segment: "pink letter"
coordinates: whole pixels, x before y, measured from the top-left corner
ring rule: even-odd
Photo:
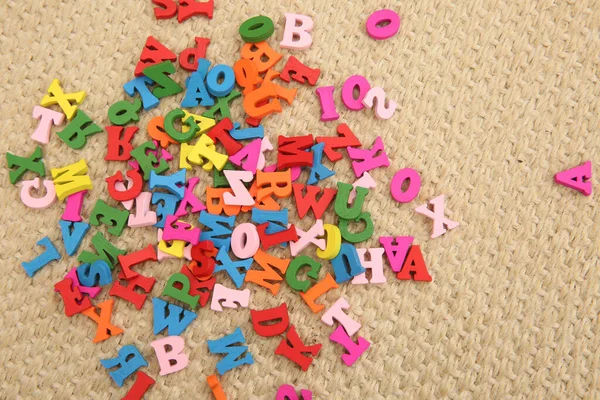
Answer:
[[[257,170],[261,170],[265,167],[266,161],[264,154],[267,151],[271,151],[273,150],[273,146],[271,142],[269,140],[266,136],[262,139],[261,143],[261,147],[258,161],[257,166]]]
[[[261,139],[255,139],[235,154],[233,156],[229,157],[229,161],[234,164],[242,167],[243,170],[250,171],[253,175],[257,173],[256,172],[260,154],[261,154]],[[247,160],[242,163],[242,162],[243,159]]]
[[[239,290],[231,289],[219,284],[215,284],[212,297],[211,305],[211,309],[215,311],[223,311],[222,307],[231,308],[238,308],[238,305],[243,308],[247,308],[249,304],[250,293],[250,289]],[[220,303],[221,300],[226,300],[222,303]]]
[[[360,263],[365,269],[371,269],[371,278],[369,282],[366,277],[366,272],[354,277],[351,283],[354,284],[362,284],[373,283],[371,284],[385,283],[387,280],[383,273],[383,258],[384,248],[361,248],[357,250]],[[366,261],[365,256],[368,250],[371,261]],[[400,264],[400,269],[401,268],[402,264]]]
[[[368,172],[364,172],[362,176],[357,180],[353,184],[353,188],[350,193],[348,197],[348,204],[352,204],[352,203],[356,196],[356,187],[361,187],[369,189],[376,187],[376,183],[374,179],[370,175]]]
[[[383,9],[375,12],[368,17],[366,24],[366,30],[370,37],[377,40],[382,40],[387,39],[395,35],[399,30],[401,21],[399,15],[394,11],[387,9]],[[382,24],[387,21],[389,23],[385,26],[377,26]]]
[[[409,202],[415,199],[419,192],[421,187],[421,178],[416,170],[409,168],[405,168],[397,172],[392,179],[390,188],[393,198],[397,201],[403,203]],[[406,191],[401,190],[405,180],[408,180],[408,187]]]
[[[191,206],[191,212],[194,213],[200,212],[206,209],[206,206],[196,197],[194,193],[194,189],[199,182],[199,178],[193,177],[188,180],[185,189],[184,196],[180,203],[178,208],[174,216],[180,217],[188,215],[187,206]]]
[[[32,180],[23,181],[20,196],[23,203],[28,207],[36,209],[45,209],[55,202],[57,198],[54,186],[53,181],[49,180],[45,180],[41,181],[39,177],[37,177]],[[45,188],[47,194],[43,197],[37,198],[32,196],[31,192],[33,188],[40,189],[40,184],[41,182]]]
[[[299,398],[294,387],[291,385],[283,385],[279,387],[276,396],[276,400],[299,400]],[[300,394],[303,400],[312,400],[312,391],[302,389]]]
[[[134,214],[130,214],[128,220],[128,227],[142,227],[155,225],[157,221],[157,217],[156,212],[150,210],[150,205],[152,193],[148,192],[141,192],[133,201],[135,201],[136,213]]]
[[[370,343],[362,337],[358,337],[357,343],[353,342],[353,341],[346,333],[342,326],[338,326],[334,332],[329,336],[330,340],[335,342],[341,345],[345,348],[348,353],[346,354],[342,354],[342,361],[348,366],[353,365],[357,360],[369,347]]]
[[[361,324],[348,316],[344,311],[350,307],[347,301],[343,298],[339,298],[323,315],[321,319],[326,325],[333,326],[334,322],[334,318],[343,327],[347,334],[351,336],[358,332],[361,326]]]
[[[378,118],[383,119],[388,119],[392,117],[398,104],[392,100],[389,100],[387,106],[385,105],[386,99],[386,94],[384,90],[380,87],[372,87],[362,101],[365,106],[369,108],[372,108],[374,104],[374,100],[377,100],[377,105],[375,109],[375,113]]]
[[[238,205],[243,206],[254,205],[256,202],[248,190],[244,185],[244,183],[250,183],[253,179],[253,173],[250,171],[246,171],[224,170],[223,172],[234,194],[227,192],[223,193],[223,200],[226,205]]]
[[[367,79],[360,75],[353,75],[346,80],[342,88],[342,100],[348,109],[356,111],[362,110],[364,107],[362,101],[370,89],[370,84]],[[357,87],[358,91],[358,97],[354,99],[354,92]]]
[[[81,212],[83,204],[83,199],[88,190],[84,190],[70,195],[66,199],[66,205],[65,210],[61,218],[62,220],[74,222],[78,222],[82,221]]]
[[[290,251],[292,256],[295,256],[301,251],[305,248],[311,243],[312,243],[320,249],[325,251],[326,243],[324,238],[319,239],[318,237],[324,236],[324,228],[323,223],[321,219],[317,219],[312,227],[306,232],[302,230],[295,226],[296,231],[298,235],[298,241],[290,241]],[[288,228],[292,225],[288,224]]]
[[[415,212],[422,214],[432,219],[433,219],[433,233],[431,236],[432,239],[444,234],[448,230],[456,228],[459,224],[458,222],[446,218],[444,212],[444,196],[443,194],[429,201],[429,204],[433,205],[433,211],[429,210],[428,205],[425,204],[416,208]]]
[[[592,185],[591,181],[592,175],[592,166],[591,161],[587,161],[587,162],[577,167],[560,172],[555,175],[555,182],[576,190],[587,196],[591,195],[592,191]]]
[[[288,13],[285,13],[286,22],[285,25],[285,29],[283,39],[280,44],[282,48],[302,50],[310,47],[312,43],[312,37],[308,32],[312,30],[314,23],[310,17],[304,15]],[[293,39],[297,38],[297,40]]]
[[[316,93],[319,98],[322,111],[321,120],[324,121],[331,121],[339,119],[339,115],[336,110],[335,104],[333,99],[333,95],[335,87],[333,86],[327,86],[325,87],[320,87],[316,89]]]
[[[40,143],[45,144],[49,142],[50,131],[52,125],[59,126],[63,121],[65,116],[63,113],[57,112],[47,108],[39,106],[35,106],[33,110],[33,118],[40,120],[39,124],[34,132],[30,137],[34,140]]]
[[[383,236],[379,238],[380,243],[384,246],[387,257],[392,270],[395,272],[399,272],[402,268],[405,259],[409,249],[413,242],[414,237],[408,236],[397,236],[396,238],[389,236]]]
[[[253,257],[258,250],[260,243],[260,239],[258,235],[256,226],[251,223],[242,223],[235,228],[231,237],[231,247],[235,256],[241,259],[247,259]]]
[[[372,148],[368,150],[349,147],[347,149],[349,156],[352,160],[363,160],[361,161],[352,161],[352,167],[356,177],[359,178],[363,173],[379,167],[389,167],[390,163],[386,153],[384,147],[381,137],[377,137]],[[379,151],[380,155],[376,155]]]
[[[182,370],[187,366],[190,358],[183,352],[184,348],[184,340],[179,336],[169,336],[164,338],[153,341],[151,345],[154,349],[159,363],[161,376],[167,375]],[[170,346],[171,350],[167,351],[166,346]]]
[[[167,241],[176,240],[180,240],[194,245],[198,243],[201,232],[199,228],[195,228],[190,224],[184,221],[178,220],[176,216],[172,215],[167,215],[165,226],[163,232],[162,240]]]

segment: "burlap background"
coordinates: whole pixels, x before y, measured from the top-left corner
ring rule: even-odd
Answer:
[[[351,315],[363,322],[360,334],[374,344],[351,369],[340,362],[341,348],[328,340],[330,331],[285,284],[277,297],[250,283],[252,308],[267,308],[286,300],[300,335],[307,343],[324,343],[320,354],[307,373],[273,351],[280,340],[260,338],[252,331],[248,309],[218,313],[205,308],[183,335],[190,358],[189,368],[166,377],[158,377],[158,366],[150,343],[153,339],[151,302],[138,312],[130,303],[116,299],[113,322],[127,330],[123,335],[94,345],[95,324],[82,315],[66,318],[60,299],[51,289],[77,261],[65,255],[58,225],[63,203],[42,211],[29,210],[19,201],[19,188],[9,185],[5,156],[2,160],[0,255],[3,274],[0,284],[0,398],[112,399],[123,397],[133,380],[118,389],[98,361],[113,356],[122,345],[135,343],[150,364],[146,371],[158,380],[147,398],[211,398],[205,380],[220,358],[208,353],[206,341],[242,328],[256,363],[228,372],[220,381],[230,399],[273,398],[279,385],[287,383],[313,390],[315,399],[418,398],[572,398],[598,397],[600,328],[598,324],[600,279],[598,258],[600,214],[594,213],[595,200],[553,183],[553,173],[594,158],[600,150],[599,121],[600,2],[596,1],[346,1],[217,1],[213,20],[198,17],[179,25],[176,20],[156,21],[150,1],[80,0],[1,1],[0,103],[2,150],[28,156],[36,144],[28,138],[37,124],[31,115],[53,78],[60,79],[66,91],[86,90],[88,95],[82,107],[99,125],[106,126],[108,106],[125,97],[122,85],[130,79],[147,35],[153,35],[177,53],[193,44],[194,35],[212,38],[207,57],[214,63],[233,64],[240,54],[239,24],[252,15],[265,14],[274,20],[277,29],[270,41],[276,49],[282,37],[285,11],[305,14],[314,18],[313,46],[305,51],[282,51],[322,70],[319,85],[341,85],[349,75],[362,74],[375,86],[382,86],[400,106],[391,121],[378,121],[371,111],[347,112],[336,93],[340,121],[322,124],[314,88],[301,86],[295,103],[264,122],[271,139],[280,134],[334,135],[337,124],[346,121],[368,148],[378,135],[383,138],[392,166],[371,173],[379,184],[366,201],[380,235],[414,235],[423,252],[435,281],[429,284],[399,281],[386,269],[387,284],[376,286],[344,285],[323,300],[329,305],[342,294],[351,303]],[[95,187],[86,199],[83,217],[87,218],[97,198],[108,199],[103,179],[124,165],[105,162],[106,136],[93,136],[82,151],[72,151],[54,135],[43,151],[47,170],[86,158]],[[458,229],[431,241],[431,220],[415,213],[413,208],[442,193],[446,194],[448,215],[462,224]],[[424,185],[416,201],[407,205],[395,203],[388,192],[392,174],[404,166],[420,170]],[[377,42],[365,35],[365,20],[374,9],[394,7],[402,17],[401,33],[389,40]],[[39,253],[34,243],[48,234],[64,256],[29,279],[19,264]],[[109,239],[126,250],[138,249],[156,240],[154,228],[140,228]],[[151,294],[158,297],[168,276],[181,266],[179,260],[147,265],[143,272],[159,279]],[[166,113],[180,103],[181,95],[163,100],[159,108],[143,115],[141,127],[153,116]],[[355,180],[345,159],[334,166],[337,174],[327,185]],[[203,179],[198,195],[212,179],[198,167],[193,172]],[[235,102],[234,118],[242,120],[241,102]],[[135,139],[136,145],[146,140],[144,128]],[[91,233],[80,249],[90,249]],[[179,71],[176,78],[182,84],[187,73]],[[325,222],[337,220],[329,213]]]

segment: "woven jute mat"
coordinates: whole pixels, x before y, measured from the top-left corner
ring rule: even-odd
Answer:
[[[380,135],[391,161],[390,168],[371,171],[379,186],[371,190],[365,206],[374,218],[375,236],[360,247],[376,247],[380,235],[412,235],[421,246],[433,283],[398,281],[386,266],[386,285],[342,285],[321,300],[329,305],[342,295],[351,304],[350,314],[364,325],[359,333],[373,345],[350,369],[341,362],[342,347],[328,341],[330,330],[285,283],[277,297],[250,283],[252,308],[262,309],[288,303],[291,321],[306,344],[323,343],[321,352],[306,374],[286,358],[273,354],[280,338],[261,338],[252,331],[248,309],[215,311],[199,308],[197,320],[183,333],[190,362],[185,370],[159,379],[146,398],[211,398],[205,377],[214,373],[219,356],[209,354],[206,342],[241,327],[256,364],[238,368],[221,377],[223,388],[231,399],[272,399],[282,383],[312,390],[316,399],[439,398],[597,398],[600,375],[600,271],[597,253],[600,246],[600,218],[595,199],[553,183],[553,174],[600,155],[600,34],[600,2],[596,1],[348,1],[216,1],[213,20],[197,17],[180,24],[174,20],[156,21],[149,1],[81,0],[4,1],[0,2],[0,131],[1,135],[0,202],[0,398],[120,399],[135,380],[118,389],[98,360],[113,357],[121,346],[135,343],[149,363],[146,373],[158,378],[158,364],[150,343],[153,339],[151,302],[140,311],[116,298],[112,321],[126,333],[94,345],[95,324],[82,314],[68,319],[53,287],[77,261],[65,254],[58,224],[64,203],[39,211],[26,208],[19,199],[19,187],[9,185],[5,151],[28,156],[37,144],[28,138],[38,123],[30,115],[55,77],[67,91],[85,90],[88,95],[81,107],[98,125],[108,126],[108,106],[126,97],[121,86],[131,78],[146,38],[151,34],[176,53],[193,45],[195,35],[212,39],[206,56],[214,63],[234,64],[242,44],[237,27],[249,17],[260,14],[271,16],[277,29],[269,42],[278,50],[287,11],[314,18],[313,45],[307,51],[281,51],[321,70],[319,86],[335,85],[340,121],[323,123],[314,87],[301,86],[294,104],[264,120],[265,131],[274,144],[278,135],[334,135],[338,123],[347,123],[367,149]],[[46,169],[57,168],[86,158],[94,186],[85,201],[83,215],[87,220],[97,198],[108,200],[104,178],[126,168],[122,162],[105,163],[106,134],[93,136],[82,151],[71,150],[55,134],[43,150]],[[345,79],[354,74],[364,75],[375,86],[382,86],[399,105],[392,120],[378,121],[371,110],[348,111],[338,98]],[[424,184],[418,198],[410,204],[397,204],[390,196],[389,183],[396,170],[407,167],[419,170]],[[379,8],[394,8],[403,18],[399,34],[387,41],[373,41],[365,32],[366,17]],[[446,194],[446,213],[461,226],[438,238],[431,239],[431,221],[413,210],[439,194]],[[36,242],[47,234],[64,257],[29,278],[19,263],[40,254]],[[127,229],[121,237],[106,236],[119,247],[131,252],[157,240],[155,228]],[[168,277],[182,267],[179,259],[146,265],[142,272],[158,280],[150,296],[159,296]],[[144,142],[146,122],[179,106],[183,95],[164,99],[158,108],[142,115],[134,145]],[[355,180],[346,158],[335,165],[336,177],[321,183],[326,186]],[[213,178],[198,167],[192,173],[202,178],[198,195]],[[242,121],[243,111],[239,99],[233,107],[233,120]],[[87,235],[80,250],[91,250],[91,234]],[[174,78],[183,85],[187,72],[179,70]],[[306,230],[313,222],[308,218],[298,224]],[[291,220],[297,220],[296,208],[290,203]],[[338,223],[331,211],[324,222]],[[109,298],[105,289],[98,300]]]

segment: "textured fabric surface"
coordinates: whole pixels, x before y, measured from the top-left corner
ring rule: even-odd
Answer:
[[[367,148],[381,135],[392,166],[371,172],[378,184],[365,203],[376,225],[374,238],[362,247],[375,246],[379,235],[415,235],[434,279],[432,284],[398,281],[386,266],[387,284],[376,286],[343,285],[322,299],[327,306],[343,295],[351,305],[350,314],[364,325],[359,333],[373,345],[351,369],[340,361],[341,347],[328,341],[331,329],[285,283],[276,297],[257,285],[245,284],[252,290],[251,307],[261,309],[287,302],[291,321],[306,344],[323,343],[322,350],[306,374],[287,359],[273,354],[280,338],[261,338],[252,331],[248,309],[215,312],[200,308],[198,318],[183,334],[191,364],[181,372],[160,378],[153,348],[151,301],[140,311],[116,298],[112,321],[126,332],[99,344],[92,343],[96,325],[84,315],[67,318],[53,287],[77,261],[65,254],[58,225],[63,202],[43,211],[28,210],[19,200],[19,188],[9,184],[6,159],[2,157],[0,200],[0,255],[3,277],[0,282],[0,398],[120,399],[135,380],[131,378],[119,389],[100,365],[99,359],[113,357],[121,346],[135,343],[150,365],[143,370],[158,380],[146,398],[211,398],[205,380],[221,357],[209,354],[205,340],[219,338],[240,326],[256,362],[220,377],[224,390],[231,399],[272,399],[282,383],[312,390],[316,399],[412,398],[597,398],[600,381],[600,275],[597,253],[600,243],[600,214],[594,212],[596,200],[553,183],[553,174],[591,159],[600,152],[599,122],[600,5],[599,1],[388,1],[217,1],[212,21],[198,16],[179,25],[176,20],[156,21],[150,1],[74,0],[0,1],[0,103],[2,151],[28,156],[37,144],[28,138],[38,123],[30,115],[55,77],[67,91],[85,90],[88,94],[81,108],[102,126],[108,125],[107,110],[113,102],[126,98],[121,86],[130,79],[147,36],[151,34],[177,53],[193,45],[194,35],[212,38],[207,56],[212,62],[232,64],[240,55],[239,25],[250,16],[261,14],[271,16],[277,29],[269,42],[277,49],[283,33],[285,11],[305,14],[314,18],[313,45],[308,51],[281,51],[322,70],[319,86],[335,85],[340,120],[323,124],[314,88],[300,85],[296,102],[263,122],[273,143],[278,135],[335,135],[336,124],[346,122]],[[83,215],[87,220],[97,198],[109,199],[103,179],[126,166],[120,162],[105,163],[106,134],[96,134],[80,152],[68,148],[54,133],[50,143],[43,148],[46,171],[86,158],[94,186],[86,198]],[[371,110],[348,112],[339,98],[342,83],[352,74],[362,74],[375,86],[382,86],[399,105],[392,120],[378,121]],[[392,6],[403,17],[399,35],[380,43],[367,37],[364,24],[371,11]],[[438,194],[445,194],[447,214],[462,225],[437,239],[430,239],[431,221],[413,210]],[[417,199],[408,205],[395,203],[388,192],[393,172],[409,166],[421,172],[423,187]],[[38,255],[37,241],[48,234],[64,257],[29,278],[19,264]],[[154,228],[127,229],[121,237],[107,236],[113,243],[131,252],[157,240]],[[182,266],[179,260],[144,265],[143,273],[158,278],[151,295],[159,296],[168,277]],[[134,144],[145,142],[145,126],[150,118],[178,107],[182,94],[163,100],[158,108],[143,114]],[[355,181],[346,158],[335,165],[336,176],[323,185]],[[202,177],[198,195],[213,178],[197,167],[193,174]],[[92,233],[107,227],[93,227],[79,250],[90,250]],[[240,100],[233,107],[233,120],[244,118]],[[182,84],[188,73],[178,70],[175,78]],[[308,217],[299,227],[306,229],[313,223]],[[337,223],[329,211],[324,222]],[[95,302],[108,298],[105,289]]]

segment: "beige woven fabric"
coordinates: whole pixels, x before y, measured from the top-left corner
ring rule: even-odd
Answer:
[[[276,32],[269,42],[277,49],[283,33],[285,11],[305,14],[314,18],[313,47],[304,51],[282,51],[322,70],[319,86],[335,85],[340,121],[323,123],[314,87],[299,86],[297,100],[280,114],[264,120],[267,133],[274,143],[277,135],[334,135],[337,123],[347,122],[367,148],[381,135],[393,165],[371,172],[378,184],[366,201],[376,226],[375,238],[363,246],[375,246],[379,235],[415,235],[434,279],[432,284],[398,281],[386,266],[387,283],[379,286],[344,285],[321,299],[327,306],[343,295],[351,305],[350,315],[363,323],[359,333],[373,345],[350,369],[341,362],[342,347],[328,341],[331,329],[285,284],[276,297],[252,283],[252,307],[261,309],[288,302],[291,320],[306,344],[323,343],[323,349],[306,374],[287,359],[273,354],[280,338],[261,338],[252,331],[248,309],[215,312],[199,308],[197,320],[183,333],[191,364],[183,371],[161,378],[152,346],[152,305],[148,299],[142,311],[117,298],[112,321],[126,333],[94,345],[95,324],[85,316],[65,317],[61,300],[52,288],[77,261],[65,254],[58,223],[64,204],[40,211],[29,210],[19,201],[19,188],[9,184],[6,162],[2,155],[0,241],[3,278],[0,284],[0,398],[120,399],[134,382],[133,377],[118,389],[98,360],[113,357],[121,346],[135,343],[150,365],[144,370],[158,381],[146,398],[211,398],[204,378],[214,372],[220,357],[208,353],[206,340],[218,338],[241,326],[256,364],[235,369],[220,378],[224,390],[231,399],[273,399],[280,384],[313,390],[315,399],[436,398],[597,398],[600,381],[600,275],[597,253],[600,243],[600,214],[595,213],[595,199],[553,183],[554,173],[594,158],[600,151],[599,127],[600,1],[508,1],[497,0],[449,1],[227,1],[217,0],[213,20],[197,17],[178,25],[177,20],[156,21],[149,1],[81,0],[2,1],[0,5],[1,30],[0,41],[0,103],[2,150],[28,156],[37,144],[28,138],[37,125],[31,114],[54,77],[60,79],[66,91],[85,90],[88,96],[81,107],[101,126],[108,125],[107,110],[111,104],[126,97],[121,86],[130,79],[147,36],[151,34],[178,53],[193,44],[194,35],[212,38],[207,57],[214,63],[232,64],[240,55],[239,25],[250,16],[264,14],[275,20]],[[106,135],[94,135],[82,151],[71,150],[55,134],[43,150],[47,171],[86,158],[94,185],[83,207],[87,219],[97,198],[108,200],[104,179],[125,165],[105,162]],[[392,120],[378,121],[371,110],[348,112],[339,98],[342,83],[352,74],[362,74],[375,86],[382,86],[399,105]],[[378,42],[367,37],[364,24],[371,11],[392,6],[402,17],[402,28],[395,38]],[[389,195],[389,183],[395,171],[408,166],[419,170],[424,184],[416,201],[398,205]],[[445,194],[447,214],[461,226],[432,241],[430,220],[413,210],[438,194]],[[48,234],[64,257],[41,270],[34,278],[27,277],[19,263],[37,256],[36,242]],[[113,243],[131,252],[157,240],[154,228],[129,229],[119,238],[107,235]],[[151,295],[159,296],[169,275],[180,268],[180,260],[144,265],[143,272],[158,279]],[[177,106],[183,95],[163,100],[158,108],[143,115],[140,126]],[[335,165],[336,176],[324,184],[355,181],[346,158]],[[193,170],[201,179],[200,195],[213,178],[200,169]],[[89,250],[92,233],[107,227],[92,227],[80,250]],[[234,120],[242,120],[243,113],[239,99],[233,108]],[[182,84],[188,73],[179,71],[175,78]],[[143,127],[134,144],[146,141]],[[305,230],[312,224],[309,219],[299,224]],[[330,212],[325,222],[337,223]],[[98,299],[108,298],[105,289]]]

